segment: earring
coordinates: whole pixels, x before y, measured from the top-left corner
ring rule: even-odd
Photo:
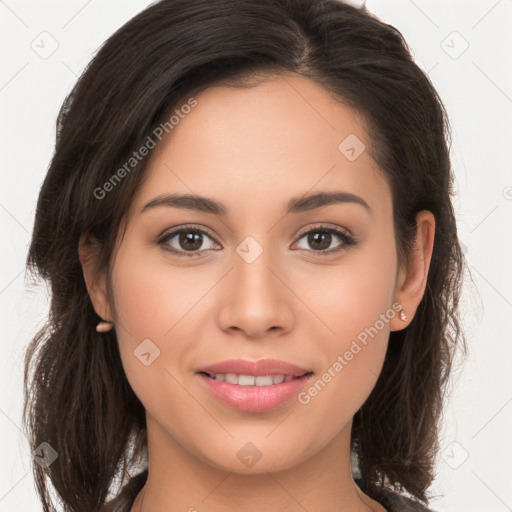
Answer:
[[[403,309],[403,307],[400,311],[400,319],[405,322],[407,319],[407,317]]]
[[[96,331],[99,332],[104,333],[110,331],[113,327],[113,323],[111,322],[106,321],[102,321],[98,323],[96,327]]]

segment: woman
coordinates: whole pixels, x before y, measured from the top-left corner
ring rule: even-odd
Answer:
[[[60,112],[56,151],[41,190],[27,264],[51,284],[51,314],[27,351],[25,419],[32,443],[46,463],[34,463],[34,475],[45,512],[53,507],[47,477],[67,511],[128,511],[427,510],[437,451],[442,399],[455,347],[464,345],[458,309],[463,263],[453,210],[446,110],[431,83],[414,62],[400,33],[365,10],[334,0],[231,1],[164,0],[150,6],[119,29],[99,50]]]

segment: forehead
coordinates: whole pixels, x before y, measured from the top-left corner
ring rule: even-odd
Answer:
[[[176,192],[218,197],[226,204],[234,201],[248,212],[250,207],[260,211],[263,203],[270,208],[274,202],[281,209],[283,200],[317,189],[334,189],[365,196],[369,201],[378,202],[378,195],[391,196],[388,187],[369,151],[369,142],[362,117],[355,111],[336,99],[317,83],[300,75],[270,77],[250,87],[213,86],[194,96],[195,106],[182,111],[177,122],[152,152],[144,181],[135,200],[135,206],[139,207],[159,194]],[[172,111],[180,114],[180,103]],[[383,197],[381,201],[389,202],[390,197]],[[183,106],[191,98],[183,98]]]

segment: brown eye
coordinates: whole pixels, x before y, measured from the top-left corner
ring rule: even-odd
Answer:
[[[185,250],[190,251],[196,250],[200,249],[203,243],[202,234],[198,232],[194,232],[188,231],[190,232],[182,232],[178,234],[178,245]]]
[[[355,238],[343,231],[325,226],[318,226],[304,233],[299,239],[299,242],[304,239],[309,247],[300,247],[298,249],[312,251],[320,255],[327,255],[332,254],[347,248],[356,244]],[[336,242],[336,238],[342,242],[333,248],[332,249],[332,244]]]
[[[317,231],[313,232],[310,232],[306,235],[308,244],[315,250],[325,250],[329,249],[333,238],[332,234],[326,231]]]
[[[177,255],[178,256],[187,256],[191,257],[196,256],[200,252],[209,250],[213,248],[212,245],[216,244],[215,240],[203,230],[189,227],[184,227],[171,232],[163,236],[158,242],[158,244],[164,246],[164,249]]]

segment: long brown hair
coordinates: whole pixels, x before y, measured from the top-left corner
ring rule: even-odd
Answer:
[[[449,157],[450,131],[445,107],[427,76],[415,63],[400,32],[363,9],[334,0],[163,0],[148,7],[115,32],[102,46],[77,83],[39,198],[27,264],[29,270],[47,280],[52,290],[49,320],[33,339],[26,352],[24,423],[33,449],[45,441],[59,454],[48,467],[33,463],[33,474],[45,512],[52,510],[50,482],[66,511],[99,511],[146,450],[145,410],[126,379],[119,353],[115,331],[100,335],[94,330],[98,320],[86,288],[78,255],[79,238],[86,232],[100,244],[99,269],[108,273],[118,232],[131,201],[144,176],[148,158],[142,159],[100,199],[95,191],[109,180],[182,101],[214,84],[245,86],[252,78],[266,74],[297,73],[314,80],[363,115],[368,127],[372,155],[391,185],[397,249],[400,263],[408,260],[415,231],[415,214],[423,208],[432,211],[436,220],[434,246],[425,294],[409,327],[392,333],[382,372],[370,396],[354,417],[351,446],[358,463],[363,491],[376,497],[382,487],[404,490],[421,500],[428,501],[427,490],[433,479],[443,398],[456,347],[466,348],[458,310],[464,266],[452,204],[453,178]]]

